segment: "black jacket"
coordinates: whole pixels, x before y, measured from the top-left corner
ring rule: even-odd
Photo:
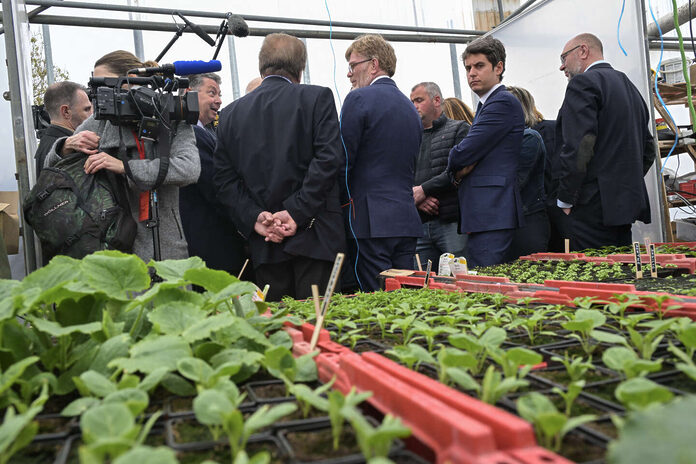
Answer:
[[[46,156],[53,146],[57,139],[64,137],[73,135],[73,131],[58,125],[51,124],[45,130],[39,142],[38,148],[35,154],[36,166],[36,177],[38,178],[40,172],[43,166]]]
[[[438,217],[442,220],[448,222],[457,222],[459,217],[459,204],[456,187],[452,184],[446,171],[450,149],[462,140],[468,133],[470,126],[464,121],[448,119],[444,113],[434,121],[432,127],[424,130],[424,142],[427,134],[430,130],[430,163],[426,169],[416,169],[416,185],[421,185],[426,196],[435,196],[439,201],[439,212]],[[430,221],[436,217],[418,210],[423,222]]]
[[[227,106],[222,112],[217,132],[218,140],[214,156],[214,183],[225,214],[237,225],[238,229],[248,240],[254,266],[290,261],[296,255],[333,262],[337,252],[345,250],[345,233],[339,198],[339,178],[345,157],[342,147],[334,98],[330,89],[318,86],[294,84],[278,76],[268,76],[257,89]],[[259,214],[263,211],[274,213],[286,209],[298,226],[296,234],[279,244],[268,242],[254,231],[254,225]]]
[[[641,94],[624,73],[615,70],[607,63],[601,63],[572,78],[567,87],[564,101],[557,119],[556,137],[557,143],[562,143],[554,166],[555,198],[573,205],[586,204],[595,194],[599,193],[605,227],[630,224],[637,220],[650,223],[650,208],[644,176],[655,160],[655,148],[653,138],[649,130],[649,113]]]
[[[225,215],[221,204],[216,198],[216,192],[213,183],[213,154],[217,139],[213,131],[197,126],[193,126],[200,158],[201,172],[197,183],[182,187],[179,191],[180,214],[190,256],[197,256],[203,259],[208,267],[212,269],[223,270],[235,275],[239,273],[246,257],[244,250],[244,240],[238,232],[233,222]]]

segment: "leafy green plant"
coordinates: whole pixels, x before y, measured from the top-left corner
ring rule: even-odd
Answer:
[[[351,425],[355,431],[357,438],[358,444],[364,456],[369,460],[376,458],[386,458],[390,451],[394,439],[403,438],[410,436],[411,432],[409,428],[404,426],[399,419],[389,414],[385,415],[384,419],[380,425],[375,427],[354,407],[348,406],[344,406],[341,411],[342,414]]]
[[[522,328],[528,336],[531,345],[534,345],[537,335],[553,335],[554,332],[541,330],[543,324],[549,320],[549,314],[552,312],[548,309],[538,309],[527,317],[521,317],[515,319],[507,325],[506,329]]]
[[[293,385],[291,392],[296,398],[301,410],[303,417],[307,417],[312,407],[316,408],[318,410],[328,412],[329,408],[329,402],[325,394],[332,386],[336,379],[334,376],[331,381],[314,389],[304,384],[299,383]]]
[[[560,450],[563,438],[571,430],[587,422],[594,420],[597,417],[593,415],[582,415],[570,418],[559,411],[547,397],[537,392],[533,392],[521,397],[517,402],[517,409],[519,414],[534,425],[538,440],[542,445],[549,449],[556,451]]]
[[[592,362],[592,358],[591,356],[586,360],[580,356],[574,356],[569,358],[566,353],[566,357],[560,357],[556,356],[552,357],[552,361],[560,362],[565,368],[572,383],[583,379],[587,371],[595,368]]]
[[[603,325],[606,321],[606,317],[599,310],[591,309],[579,309],[569,315],[569,320],[560,324],[563,328],[572,332],[568,336],[576,339],[580,342],[582,347],[586,354],[590,354],[594,351],[595,347],[591,340],[597,335],[597,328]]]
[[[18,413],[13,406],[9,406],[5,411],[2,424],[0,426],[0,464],[4,464],[8,463],[14,454],[31,442],[38,431],[38,424],[32,421],[42,410],[44,405],[48,398],[48,387],[45,383],[40,394],[23,412]]]
[[[330,421],[332,429],[333,445],[334,450],[337,450],[340,444],[340,438],[345,418],[343,411],[346,408],[354,407],[361,403],[373,394],[369,392],[358,393],[354,387],[344,396],[339,390],[331,390],[328,395],[328,409]]]
[[[478,374],[482,369],[487,356],[491,351],[500,347],[506,338],[506,333],[504,329],[497,327],[491,327],[487,329],[478,337],[472,331],[472,334],[464,333],[450,335],[448,339],[451,345],[457,348],[465,350],[475,357],[477,362],[475,367],[471,370],[474,375]]]
[[[525,348],[519,347],[515,347],[507,350],[498,349],[492,349],[489,354],[491,358],[501,367],[506,378],[524,378],[529,371],[536,365],[542,362],[543,358],[540,354]]]
[[[198,421],[208,426],[216,440],[222,432],[227,436],[231,450],[232,462],[233,464],[238,456],[245,448],[249,437],[256,432],[272,424],[281,418],[294,412],[298,407],[292,403],[282,403],[272,407],[265,405],[258,409],[245,421],[242,413],[224,393],[218,390],[204,390],[193,401],[194,412]],[[252,456],[252,460],[257,458]]]
[[[461,370],[465,373],[476,366],[477,360],[469,353],[465,351],[450,347],[441,347],[437,354],[437,360],[439,381],[444,384],[448,385],[452,383],[450,373]]]
[[[411,331],[415,334],[421,336],[426,342],[428,351],[433,351],[433,347],[435,339],[438,335],[455,333],[458,331],[448,326],[436,326],[434,327],[426,323],[419,321],[414,321]]]
[[[433,364],[437,364],[434,358],[425,348],[417,344],[412,343],[404,346],[400,345],[394,347],[386,352],[386,354],[391,355],[405,365],[410,369],[417,369],[421,362],[425,362]]]
[[[564,401],[565,405],[565,410],[564,412],[567,417],[571,417],[572,407],[575,401],[581,392],[585,385],[585,380],[578,380],[569,383],[565,391],[557,387],[553,387],[552,391],[562,397]]]
[[[693,357],[689,355],[675,346],[670,342],[668,349],[678,358],[681,362],[676,363],[675,367],[692,379],[696,382],[696,363],[694,363]]]
[[[630,379],[636,377],[645,375],[651,372],[656,372],[662,369],[662,360],[657,360],[653,361],[638,358],[636,354],[630,349],[623,347],[610,347],[602,354],[602,359],[606,366],[612,369],[623,373],[626,379]]]
[[[640,410],[645,409],[653,405],[669,401],[674,397],[673,393],[666,388],[644,377],[635,377],[621,383],[615,390],[615,396],[628,410]]]
[[[295,358],[289,349],[283,346],[279,346],[265,350],[263,364],[271,375],[282,380],[286,386],[286,391],[291,392],[294,382],[309,382],[317,379],[317,370],[313,358],[319,353],[317,351]]]

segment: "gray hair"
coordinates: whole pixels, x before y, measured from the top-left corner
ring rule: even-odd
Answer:
[[[204,83],[204,79],[210,79],[214,81],[219,85],[221,85],[221,79],[219,75],[215,73],[203,73],[201,74],[197,74],[189,76],[189,87],[192,89],[198,89]]]
[[[49,115],[52,120],[60,120],[60,107],[67,104],[70,108],[76,101],[78,91],[82,91],[87,92],[87,89],[81,85],[70,81],[65,81],[51,84],[47,89],[44,96],[44,106]]]
[[[436,83],[432,82],[422,82],[417,84],[412,88],[411,92],[415,91],[419,87],[423,87],[424,89],[431,99],[433,99],[438,95],[442,101],[442,93],[440,87]]]

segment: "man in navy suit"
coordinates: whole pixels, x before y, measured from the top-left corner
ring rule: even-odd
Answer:
[[[346,98],[342,110],[341,129],[347,152],[346,220],[358,240],[352,258],[357,260],[357,275],[363,291],[379,290],[378,274],[382,271],[390,268],[411,269],[417,240],[422,234],[421,222],[413,198],[412,188],[414,184],[415,168],[423,130],[420,118],[411,102],[397,87],[392,78],[396,65],[396,57],[392,46],[379,35],[369,34],[358,37],[345,52],[352,89]]]
[[[556,140],[562,141],[553,160],[553,173],[552,198],[558,207],[551,219],[560,224],[560,229],[570,241],[571,249],[576,250],[613,245],[629,245],[631,241],[631,224],[637,220],[650,223],[650,208],[644,177],[656,158],[653,138],[649,130],[649,112],[638,90],[624,73],[615,70],[604,60],[602,43],[596,36],[586,33],[569,40],[562,51],[560,68],[569,80],[564,100],[557,119]]]
[[[515,229],[521,226],[523,217],[521,199],[516,179],[525,123],[523,111],[519,102],[501,83],[505,66],[505,48],[500,41],[492,37],[484,37],[470,43],[462,55],[470,88],[480,99],[473,123],[466,137],[450,151],[448,169],[458,187],[460,210],[460,233],[468,233],[468,259],[470,267],[487,266],[503,263],[508,260]]]
[[[179,203],[182,226],[188,246],[189,256],[197,256],[204,260],[209,268],[226,271],[235,275],[239,274],[246,258],[244,239],[238,234],[236,226],[223,212],[222,206],[216,197],[216,192],[213,182],[213,154],[217,140],[214,124],[221,104],[220,78],[215,72],[190,76],[190,89],[198,92],[199,112],[199,120],[194,130],[201,163],[201,174],[197,183],[182,187],[179,192]]]
[[[345,234],[339,199],[338,177],[344,158],[335,103],[331,90],[324,87],[299,84],[307,58],[306,49],[301,40],[286,34],[270,34],[265,38],[259,54],[259,70],[263,80],[258,88],[227,106],[221,114],[214,160],[215,171],[214,180],[225,212],[248,240],[259,286],[270,284],[267,300],[276,301],[286,294],[295,298],[311,297],[311,284],[326,287],[337,252],[345,250]]]

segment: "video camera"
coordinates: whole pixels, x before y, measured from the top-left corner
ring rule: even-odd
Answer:
[[[162,76],[138,77],[122,76],[124,77],[112,77],[90,78],[89,83],[89,96],[92,101],[95,119],[109,121],[115,125],[127,125],[136,126],[139,137],[153,140],[157,139],[160,124],[170,131],[169,122],[185,121],[190,124],[197,124],[199,112],[197,91],[190,91],[178,96],[175,92],[188,88],[189,80],[185,78]]]

